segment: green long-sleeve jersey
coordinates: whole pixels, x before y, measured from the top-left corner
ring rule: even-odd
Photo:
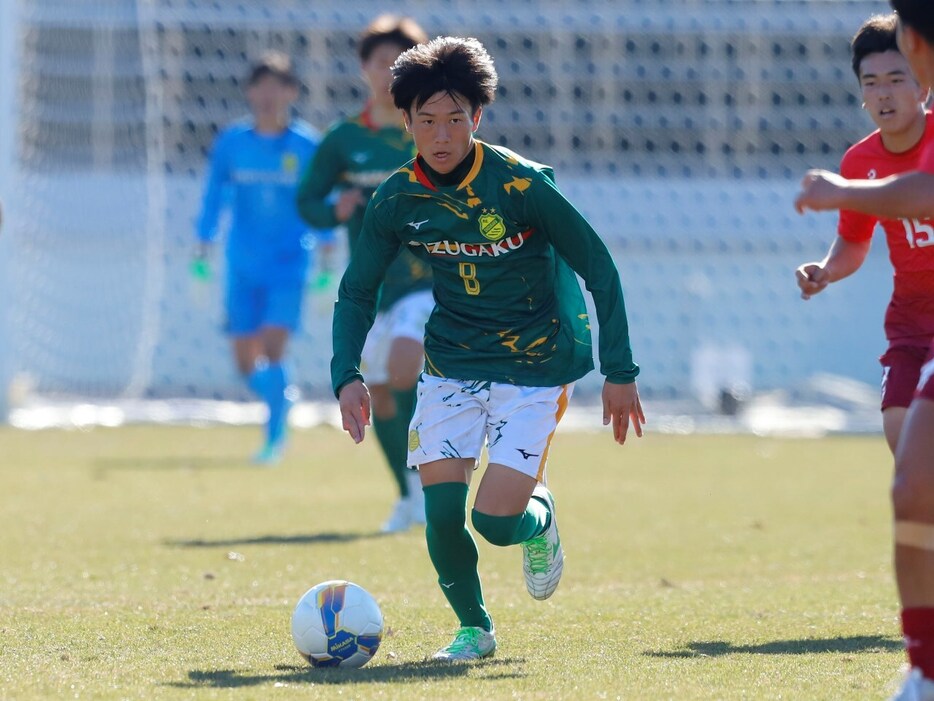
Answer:
[[[303,176],[297,192],[297,204],[300,215],[310,226],[320,229],[332,228],[339,225],[334,213],[333,203],[329,198],[332,191],[358,187],[367,202],[380,183],[413,157],[414,147],[411,136],[401,127],[377,127],[371,123],[366,109],[358,115],[336,123],[328,130]],[[387,269],[379,305],[380,310],[386,310],[409,292],[431,288],[430,268],[406,250]],[[353,252],[362,228],[366,204],[358,208],[345,223],[348,234],[349,251]]]
[[[558,386],[579,379],[593,368],[590,323],[575,272],[580,275],[593,297],[600,328],[599,354],[602,373],[613,383],[633,383],[639,371],[632,358],[624,300],[617,268],[602,241],[586,220],[558,190],[550,167],[525,160],[507,149],[476,142],[473,166],[460,184],[442,188],[433,184],[415,158],[382,183],[367,207],[360,241],[340,286],[333,322],[332,382],[335,393],[353,379],[364,379],[358,367],[365,338],[374,320],[378,287],[389,264],[402,247],[432,266],[436,306],[425,329],[426,374],[455,379],[493,381],[528,386]]]

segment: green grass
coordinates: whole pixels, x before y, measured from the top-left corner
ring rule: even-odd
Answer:
[[[568,559],[561,587],[549,602],[535,602],[524,591],[519,550],[481,546],[481,571],[500,646],[493,659],[470,665],[432,664],[425,659],[448,640],[456,624],[439,591],[420,533],[382,538],[374,534],[391,506],[390,482],[371,438],[360,447],[327,427],[295,434],[289,457],[278,470],[257,470],[244,463],[258,436],[256,428],[131,427],[88,431],[0,432],[0,698],[7,699],[495,699],[879,699],[891,688],[902,660],[890,558],[888,483],[891,461],[881,437],[786,440],[725,436],[648,436],[619,450],[606,435],[562,434],[555,443],[550,470]],[[366,587],[379,599],[390,631],[375,659],[362,670],[314,670],[293,649],[288,627],[292,606],[308,586],[330,578],[348,578]]]

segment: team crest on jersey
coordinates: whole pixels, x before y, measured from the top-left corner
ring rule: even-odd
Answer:
[[[289,152],[284,154],[282,158],[282,169],[287,173],[294,173],[298,171],[299,161],[297,155]]]
[[[506,227],[502,216],[496,213],[494,209],[484,209],[478,219],[480,232],[485,238],[492,241],[496,241],[502,238],[506,233]]]

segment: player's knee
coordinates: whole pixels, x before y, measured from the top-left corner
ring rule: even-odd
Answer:
[[[896,468],[896,476],[893,482],[892,491],[892,501],[895,521],[926,521],[934,510],[934,475],[929,474],[927,470],[912,469],[911,465],[900,462]]]
[[[393,418],[396,414],[397,409],[395,400],[391,393],[386,385],[375,385],[370,387],[372,411],[376,418],[387,420]]]
[[[415,386],[418,380],[419,372],[412,372],[408,373],[396,374],[390,373],[390,385],[392,390],[400,392],[412,390]]]
[[[513,516],[495,516],[473,509],[471,514],[473,527],[477,533],[490,543],[497,546],[506,546],[515,544],[519,517]]]
[[[426,498],[425,505],[426,526],[440,535],[461,533],[466,528],[466,509],[460,509],[452,508],[447,504]]]

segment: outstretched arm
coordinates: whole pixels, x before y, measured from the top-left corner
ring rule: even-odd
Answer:
[[[869,214],[884,218],[915,218],[919,219],[934,218],[934,174],[923,172],[904,173],[877,180],[848,180],[832,172],[820,170],[811,170],[806,173],[801,184],[801,190],[795,200],[795,209],[800,213],[810,210],[819,211],[841,209]]]

